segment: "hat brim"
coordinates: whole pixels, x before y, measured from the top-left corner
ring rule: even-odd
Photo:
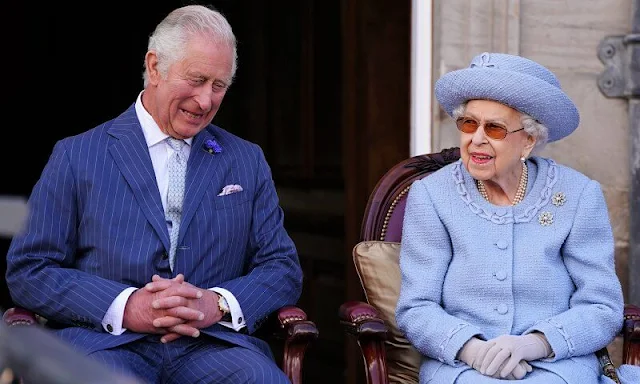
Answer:
[[[435,93],[437,99],[445,111],[451,116],[454,109],[467,101],[477,99],[491,100],[499,102],[531,116],[548,128],[548,141],[552,142],[563,138],[571,134],[579,125],[579,114],[577,108],[568,96],[559,88],[537,77],[518,72],[503,70],[495,68],[479,68],[475,67],[458,70],[447,73],[436,82]]]

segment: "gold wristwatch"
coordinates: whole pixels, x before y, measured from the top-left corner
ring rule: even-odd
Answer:
[[[218,308],[222,314],[221,322],[222,321],[226,321],[230,322],[231,320],[230,309],[227,300],[220,294],[217,295],[219,296],[218,303]]]

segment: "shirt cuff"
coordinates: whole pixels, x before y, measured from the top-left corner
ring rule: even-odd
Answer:
[[[105,314],[102,321],[102,325],[105,331],[113,335],[120,335],[126,331],[126,328],[122,327],[125,308],[129,297],[138,288],[130,287],[122,291],[114,300]]]
[[[210,288],[210,290],[215,292],[224,297],[228,304],[230,309],[231,318],[231,322],[225,321],[220,321],[219,324],[232,329],[239,331],[246,326],[246,324],[242,310],[237,300],[233,294],[229,291],[223,288],[215,287],[214,288]]]

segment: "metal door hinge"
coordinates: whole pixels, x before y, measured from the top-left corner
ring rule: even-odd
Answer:
[[[598,47],[598,58],[605,64],[605,68],[598,78],[598,86],[601,92],[607,97],[627,98],[627,99],[640,97],[640,34],[631,34],[623,36],[609,36],[604,38],[600,43]]]

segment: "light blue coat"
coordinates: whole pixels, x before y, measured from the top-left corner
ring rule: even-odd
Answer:
[[[400,261],[402,284],[396,315],[399,326],[409,340],[424,356],[420,372],[420,383],[493,383],[499,380],[484,376],[456,359],[457,352],[473,335],[488,340],[504,334],[520,335],[539,330],[545,334],[555,354],[554,358],[531,362],[535,369],[521,382],[547,384],[557,383],[584,384],[611,382],[603,376],[594,352],[610,343],[620,330],[623,316],[623,296],[614,265],[614,242],[606,204],[599,183],[574,170],[541,157],[533,157],[527,161],[529,181],[525,199],[515,207],[494,206],[483,199],[461,161],[451,164],[412,185],[408,197],[404,221]]]

